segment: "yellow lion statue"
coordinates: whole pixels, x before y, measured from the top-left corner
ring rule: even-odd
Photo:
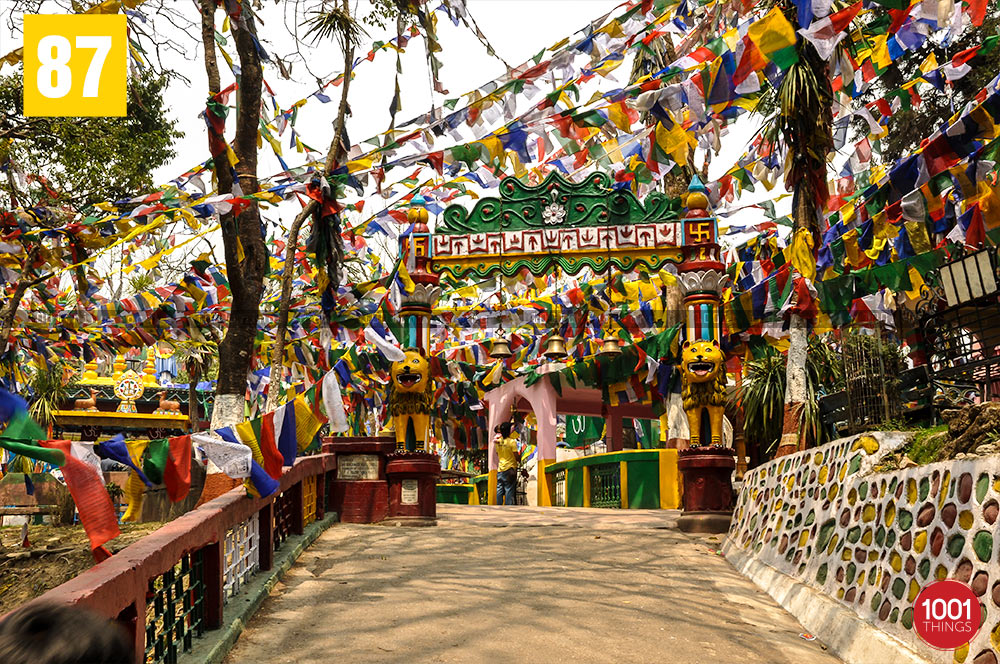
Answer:
[[[724,355],[717,341],[703,341],[685,341],[682,348],[682,404],[687,416],[690,430],[690,443],[692,447],[702,445],[701,427],[704,410],[708,410],[710,439],[711,445],[722,445],[723,419],[726,401],[726,380]]]
[[[397,452],[408,451],[426,451],[426,441],[429,428],[429,420],[433,402],[434,387],[430,375],[430,369],[427,359],[416,349],[407,349],[403,360],[392,363],[390,374],[391,379],[387,390],[388,408],[394,427]]]

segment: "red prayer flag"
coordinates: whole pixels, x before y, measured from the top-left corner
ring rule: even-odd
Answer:
[[[965,243],[967,247],[973,248],[977,248],[982,246],[986,236],[984,222],[980,207],[977,203],[973,208],[972,215],[966,232]]]
[[[282,471],[283,458],[276,444],[273,418],[275,413],[271,412],[264,415],[261,419],[261,424],[259,444],[264,460],[264,469],[272,478],[277,479],[281,477]]]
[[[969,12],[973,25],[980,26],[983,24],[985,16],[987,4],[987,0],[967,0],[969,7]]]
[[[959,52],[952,59],[951,63],[953,67],[957,68],[967,63],[977,55],[981,47],[979,46],[975,46]]]
[[[62,440],[39,441],[43,447],[61,450],[66,458],[66,464],[61,468],[65,480],[80,516],[80,520],[90,541],[92,551],[98,550],[106,543],[120,534],[117,517],[111,500],[103,483],[103,479],[94,467],[83,462],[72,455],[70,441]]]
[[[168,439],[169,448],[168,461],[164,471],[164,480],[169,500],[175,503],[186,497],[190,489],[191,479],[191,462],[192,446],[190,434]]]
[[[756,71],[762,71],[768,63],[765,60],[757,47],[747,36],[742,39],[744,48],[736,69],[733,75],[733,83],[738,86],[749,77],[750,74]]]

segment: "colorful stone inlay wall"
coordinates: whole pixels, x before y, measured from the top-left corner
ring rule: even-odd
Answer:
[[[747,473],[739,497],[727,544],[842,602],[871,623],[900,640],[930,661],[987,664],[1000,662],[1000,534],[995,534],[1000,504],[1000,456],[991,456],[945,462],[882,473],[873,470],[880,459],[906,442],[905,434],[879,432],[840,440],[770,462]],[[912,629],[914,598],[927,583],[953,577],[970,585],[982,604],[983,625],[972,643],[950,654],[928,648]]]

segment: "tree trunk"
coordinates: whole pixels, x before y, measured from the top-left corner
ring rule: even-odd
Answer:
[[[279,302],[278,317],[270,363],[270,381],[266,411],[275,410],[280,404],[282,393],[283,364],[288,324],[292,282],[295,274],[295,254],[298,247],[298,238],[302,225],[308,217],[317,211],[319,204],[311,200],[294,219],[290,228],[285,249],[285,258],[281,281],[281,296]],[[354,43],[347,38],[347,46],[344,56],[344,80],[338,115],[335,122],[334,136],[330,146],[321,177],[326,177],[334,170],[341,152],[341,145],[346,119],[348,94],[351,81],[352,65],[354,57]],[[343,0],[343,9],[345,13],[349,12],[348,1]],[[335,187],[331,193],[336,196]]]
[[[197,396],[197,385],[201,378],[202,374],[201,364],[198,362],[189,362],[187,366],[188,378],[188,401],[189,433],[193,433],[199,430],[200,418],[200,414]]]
[[[779,457],[804,449],[804,437],[802,433],[802,409],[808,396],[807,385],[808,330],[806,321],[796,314],[790,316],[789,345],[786,364],[786,386],[783,419],[782,434],[775,456]],[[814,211],[806,187],[800,183],[796,199],[795,220],[795,229],[806,228],[811,231],[813,227]]]
[[[268,255],[264,242],[257,203],[253,201],[237,214],[228,213],[220,216],[227,274],[232,300],[228,330],[219,347],[219,371],[212,428],[234,424],[243,420],[247,378],[252,362],[264,277],[268,264]],[[231,146],[238,160],[237,169],[238,185],[234,182],[230,165],[222,153],[214,161],[219,194],[234,193],[245,196],[260,191],[257,176],[257,133],[259,124],[263,74],[255,41],[255,29],[250,12],[244,11],[238,20],[231,19],[240,66],[236,95],[237,111],[235,137]],[[219,69],[215,53],[214,29],[215,0],[201,0],[202,34],[210,92],[215,95],[220,89]],[[238,255],[241,247],[244,255],[242,262]]]

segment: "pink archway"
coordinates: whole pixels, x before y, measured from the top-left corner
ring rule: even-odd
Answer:
[[[623,446],[623,418],[658,419],[649,404],[630,403],[612,407],[603,403],[600,389],[571,387],[560,377],[560,392],[556,391],[550,381],[550,377],[546,375],[528,387],[525,377],[520,377],[487,392],[483,398],[489,410],[488,417],[489,446],[488,451],[489,469],[488,504],[495,504],[498,458],[493,442],[493,430],[502,422],[510,419],[512,412],[534,412],[537,424],[537,505],[552,506],[554,498],[554,488],[547,480],[544,467],[556,462],[556,414],[580,415],[606,418],[608,431],[608,451],[620,451]],[[553,364],[540,367],[539,373],[559,371],[564,365]]]

